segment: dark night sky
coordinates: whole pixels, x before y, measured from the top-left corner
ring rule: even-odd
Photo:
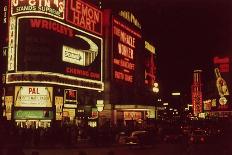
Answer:
[[[136,14],[141,21],[142,25],[142,30],[145,31],[147,37],[152,40],[156,47],[158,66],[158,77],[160,84],[160,88],[163,95],[170,94],[170,92],[177,90],[190,97],[191,90],[192,78],[194,68],[203,70],[203,82],[212,80],[214,77],[212,60],[213,56],[223,56],[228,55],[232,56],[232,0],[110,0],[112,1],[105,0],[106,3],[109,3],[116,8],[127,10],[135,10]]]
[[[212,62],[213,56],[221,56],[228,55],[232,56],[232,1],[228,0],[156,0],[148,1],[145,0],[143,8],[138,10],[142,16],[143,28],[147,34],[153,41],[156,47],[157,52],[158,70],[158,76],[160,83],[161,91],[166,94],[176,90],[180,91],[184,94],[190,95],[191,89],[193,69],[203,69],[203,81],[208,81],[214,78]]]

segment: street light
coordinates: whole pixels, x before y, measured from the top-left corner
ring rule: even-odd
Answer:
[[[153,85],[153,88],[152,89],[154,93],[158,93],[159,91],[159,86],[157,82],[156,81]]]

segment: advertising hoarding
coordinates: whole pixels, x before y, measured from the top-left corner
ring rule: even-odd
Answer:
[[[51,87],[30,86],[16,86],[15,89],[15,107],[52,107],[53,92],[53,88]]]
[[[42,110],[15,110],[14,113],[14,119],[19,120],[31,119],[42,120],[51,120],[53,117],[53,113],[52,111]]]
[[[145,84],[150,87],[153,87],[153,85],[157,79],[156,78],[156,71],[157,67],[156,69],[155,54],[155,47],[151,44],[149,42],[145,41],[145,58],[144,56],[145,64]]]
[[[138,50],[138,45],[139,41],[141,38],[141,34],[135,30],[134,30],[115,17],[113,17],[112,22],[112,27],[113,47],[112,51],[113,75],[113,79],[118,81],[122,81],[128,83],[134,83],[134,79],[136,67],[136,61]]]
[[[84,88],[103,90],[102,69],[102,46],[103,42],[101,37],[102,33],[102,12],[97,8],[82,1],[76,0],[12,0],[10,3],[10,13],[11,11],[10,23],[8,51],[8,70],[10,74],[7,74],[8,83],[20,82],[16,80],[28,81],[28,79],[32,78],[31,82],[46,81],[50,83],[57,84],[67,85]],[[25,78],[18,79],[19,74],[13,74],[14,72],[19,73],[27,72]],[[30,77],[26,76],[30,74]]]
[[[229,56],[215,56],[213,59],[214,68],[215,78],[215,84],[217,92],[216,96],[216,104],[217,110],[227,110],[231,109],[231,100],[232,102],[231,95],[231,85],[232,87],[231,80],[230,67],[231,61]]]
[[[32,13],[38,13],[47,14],[51,16],[53,16],[57,18],[64,19],[64,14],[65,0],[12,0],[11,7],[11,14],[14,15],[27,14],[27,13],[31,14]]]

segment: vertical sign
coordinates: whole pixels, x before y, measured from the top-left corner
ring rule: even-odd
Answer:
[[[135,69],[136,67],[135,62],[136,52],[138,49],[138,41],[141,37],[140,33],[137,32],[133,30],[115,18],[113,20],[113,52],[113,78],[117,80],[126,82],[130,83],[134,83]]]
[[[9,36],[8,51],[8,71],[13,71],[15,68],[15,43],[16,27],[16,17],[10,17]]]
[[[147,84],[149,86],[153,86],[153,85],[156,80],[156,72],[155,55],[155,47],[149,43],[150,42],[145,41],[145,50],[146,48],[145,55],[145,84]]]

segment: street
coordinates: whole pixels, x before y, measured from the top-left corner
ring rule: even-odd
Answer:
[[[214,155],[230,155],[232,154],[231,147],[225,145],[219,144],[215,143],[209,144],[196,144],[188,146],[186,146],[182,144],[168,144],[164,143],[155,145],[157,146],[151,147],[140,148],[134,147],[136,148],[131,148],[127,146],[122,146],[102,147],[98,148],[94,147],[69,148],[55,148],[49,149],[51,148],[35,149],[25,149],[23,150],[25,154],[26,155],[34,155],[38,153],[40,155],[83,155],[79,152],[83,152],[87,154],[85,155],[209,155],[207,154]],[[7,151],[8,150],[4,149],[2,154],[4,155],[8,155]]]

